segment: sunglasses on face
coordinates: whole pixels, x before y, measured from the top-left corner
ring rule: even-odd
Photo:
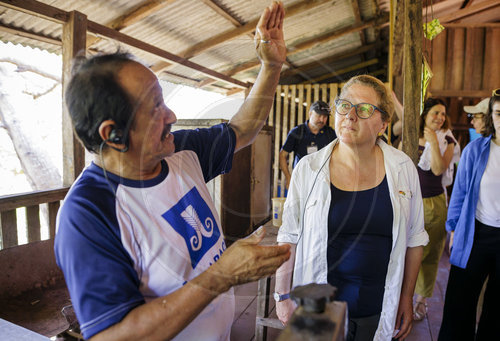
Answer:
[[[353,107],[355,108],[355,112],[358,117],[362,119],[367,119],[371,117],[376,110],[382,113],[386,114],[387,113],[374,105],[369,103],[361,103],[354,105],[350,101],[343,99],[335,99],[335,108],[336,112],[340,115],[346,115],[350,112]]]

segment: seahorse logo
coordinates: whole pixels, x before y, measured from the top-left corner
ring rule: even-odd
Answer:
[[[201,222],[197,213],[193,206],[189,205],[181,214],[181,217],[192,227],[196,234],[190,238],[190,243],[193,250],[197,251],[201,248],[202,244],[202,236],[208,238],[212,237],[214,223],[212,219],[209,217],[206,218],[204,223]]]
[[[213,259],[214,246],[218,245],[219,250],[223,244],[222,233],[215,216],[208,205],[194,186],[193,188],[184,195],[180,200],[162,215],[162,216],[179,235],[184,239],[193,269],[194,269],[209,251],[211,252],[209,258]]]

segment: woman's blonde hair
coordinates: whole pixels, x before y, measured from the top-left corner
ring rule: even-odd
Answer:
[[[349,89],[352,85],[357,84],[363,85],[374,89],[377,94],[379,98],[379,102],[375,105],[385,112],[381,112],[381,117],[384,122],[390,122],[392,116],[394,112],[394,104],[391,96],[387,88],[382,81],[372,76],[368,75],[361,75],[350,78],[344,85],[341,91],[340,95],[341,99],[347,93]]]

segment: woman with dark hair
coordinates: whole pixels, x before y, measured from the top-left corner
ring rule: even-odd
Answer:
[[[445,223],[447,210],[445,193],[442,183],[442,175],[448,168],[451,162],[456,142],[454,138],[446,134],[448,128],[444,126],[446,122],[446,105],[441,99],[430,98],[425,101],[423,111],[420,118],[419,143],[419,162],[417,167],[423,199],[425,228],[429,236],[429,242],[424,248],[422,261],[416,285],[416,303],[414,307],[414,320],[422,320],[427,312],[427,303],[426,299],[432,296],[437,274],[438,264],[444,248],[446,237]]]
[[[500,89],[496,89],[489,101],[488,109],[484,118],[485,125],[481,137],[469,143],[463,151],[462,159],[459,165],[450,201],[446,229],[451,232],[450,245],[451,250],[450,259],[451,266],[446,293],[442,324],[438,340],[489,340],[498,339],[498,330],[496,325],[500,319],[499,307],[500,303],[500,198],[498,194],[500,189]],[[484,299],[480,321],[476,333],[476,310],[479,294],[487,277],[489,277]]]
[[[277,315],[282,323],[287,323],[295,307],[289,298],[290,288],[311,283],[328,283],[338,288],[337,300],[346,301],[349,313],[349,323],[347,340],[363,341],[368,340],[385,341],[394,338],[403,340],[409,333],[413,322],[412,299],[423,247],[429,240],[424,228],[424,215],[419,183],[415,166],[407,155],[383,142],[381,137],[391,119],[394,108],[391,97],[384,83],[372,76],[362,75],[351,78],[344,86],[335,103],[335,128],[338,138],[317,152],[304,156],[293,171],[290,186],[283,213],[283,222],[277,237],[278,242],[291,245],[292,254],[289,260],[281,266],[276,275],[275,294]]]

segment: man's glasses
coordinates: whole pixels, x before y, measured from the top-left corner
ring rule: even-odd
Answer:
[[[387,113],[376,106],[372,104],[368,103],[360,103],[355,105],[347,100],[343,99],[336,99],[335,102],[336,108],[336,112],[341,115],[347,115],[350,111],[353,106],[357,116],[362,119],[367,119],[371,117],[376,110],[387,115]]]
[[[492,91],[492,96],[500,96],[500,88],[498,88]]]
[[[467,116],[469,119],[479,119],[483,118],[484,115],[481,113],[468,113]]]

